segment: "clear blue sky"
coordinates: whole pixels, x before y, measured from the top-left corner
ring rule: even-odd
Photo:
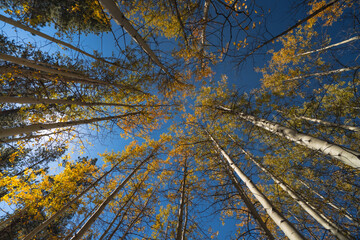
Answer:
[[[249,61],[244,65],[239,68],[232,58],[228,58],[223,62],[217,65],[214,69],[216,73],[214,79],[219,80],[222,74],[226,74],[229,80],[229,84],[234,84],[242,90],[247,91],[259,86],[259,79],[262,76],[254,71],[254,67],[263,67],[269,57],[259,56],[252,61]],[[271,8],[271,15],[267,19],[268,23],[267,26],[270,32],[275,35],[281,32],[293,24],[298,20],[304,16],[304,11],[294,12],[287,11],[292,8],[291,1],[286,0],[274,1],[263,0],[255,2],[262,7],[266,13]],[[109,33],[97,36],[91,35],[86,36],[82,35],[67,40],[73,44],[90,53],[95,50],[101,53],[103,57],[110,57],[114,52],[116,56],[120,56],[119,50],[115,43],[113,35]],[[95,138],[90,140],[94,145],[94,147],[90,146],[86,147],[84,156],[97,157],[97,153],[102,153],[106,150],[121,151],[132,139],[121,139],[119,129],[115,128],[112,133],[107,133],[99,139]],[[71,52],[62,50],[60,47],[53,43],[49,45],[47,41],[41,38],[27,34],[20,30],[14,31],[14,29],[5,25],[1,30],[9,37],[19,41],[30,42],[34,43],[38,46],[42,46],[41,50],[52,52],[60,51],[67,55],[78,54]],[[219,240],[228,237],[228,232],[234,223],[231,219],[227,221],[224,227],[217,220],[211,219],[212,227],[215,231],[219,231]],[[161,128],[155,135],[159,135],[164,132],[167,132],[168,123],[165,127]],[[115,27],[116,38],[120,36],[122,32],[119,27]],[[46,28],[46,33],[52,36],[55,32],[50,28]],[[119,42],[122,48],[124,46],[124,42],[121,38]],[[128,38],[124,41],[128,44],[132,40]],[[271,34],[266,36],[271,39]],[[263,53],[266,48],[262,49]],[[76,157],[76,152],[73,157]],[[161,49],[161,45],[158,47]]]

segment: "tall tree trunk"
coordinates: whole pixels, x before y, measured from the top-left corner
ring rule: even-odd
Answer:
[[[268,44],[273,42],[277,39],[285,35],[312,18],[317,15],[329,8],[336,3],[340,1],[338,0],[332,0],[326,4],[315,11],[311,14],[304,18],[298,21],[298,22],[279,34],[266,41],[261,44],[260,44],[248,53],[241,59],[240,63],[246,60],[246,59],[257,51],[262,48]]]
[[[172,78],[174,77],[169,73],[168,69],[164,66],[156,55],[149,46],[144,39],[137,31],[132,25],[130,22],[124,15],[113,0],[99,0],[99,1],[104,8],[104,9],[108,11],[109,13],[117,23],[127,31],[133,39],[144,51],[166,74]]]
[[[265,173],[272,178],[273,181],[278,185],[296,202],[313,218],[322,226],[329,231],[340,240],[350,240],[351,238],[340,228],[333,222],[322,214],[317,211],[315,207],[310,204],[310,203],[294,190],[284,182],[277,177],[250,154],[237,144],[241,151],[256,165]]]
[[[119,192],[127,183],[140,168],[154,156],[156,149],[154,149],[149,156],[142,161],[127,177],[127,178],[123,180],[121,184],[102,202],[97,209],[93,214],[82,227],[71,239],[72,240],[76,240],[81,239],[86,232],[96,220],[105,208],[115,197]]]
[[[86,215],[81,222],[74,227],[71,232],[67,234],[63,240],[69,240],[76,231],[86,220],[96,208],[96,206],[90,210]]]
[[[183,233],[185,230],[183,227],[183,222],[185,206],[186,202],[185,203],[186,194],[185,189],[186,191],[186,186],[187,168],[187,160],[185,156],[184,170],[183,173],[183,179],[181,185],[181,189],[180,204],[179,208],[178,219],[175,238],[177,240],[182,240]]]
[[[329,75],[334,74],[338,74],[344,72],[346,72],[354,70],[358,70],[360,67],[360,66],[355,66],[353,67],[343,68],[339,69],[331,70],[324,72],[320,72],[316,73],[306,74],[296,77],[291,78],[289,79],[283,80],[284,83],[288,81],[291,81],[298,80],[310,77],[317,77]]]
[[[360,169],[360,153],[356,151],[340,146],[336,144],[325,141],[309,135],[298,132],[298,131],[267,120],[255,117],[251,115],[247,115],[240,112],[236,112],[236,115],[240,118],[274,134],[278,135],[298,144],[308,147],[310,149],[318,151],[324,154],[341,161],[345,164],[354,168]],[[226,107],[220,106],[219,105],[218,109],[229,112],[232,112],[232,110]]]
[[[130,202],[130,205],[129,205],[124,213],[121,218],[117,225],[110,235],[108,236],[107,240],[113,239],[112,238],[118,230],[123,222],[124,218],[126,217],[132,204],[133,204],[133,200],[132,199],[128,202]]]
[[[223,149],[218,143],[211,135],[208,131],[207,135],[210,139],[215,147],[221,154],[231,168],[235,171],[239,178],[243,181],[254,196],[260,203],[264,208],[268,214],[290,240],[302,240],[306,239],[301,235],[301,233],[297,231],[291,223],[286,219],[282,215],[273,205],[266,197],[256,186],[247,175],[240,170],[235,164],[227,153]]]
[[[57,70],[57,66],[53,66],[54,68],[45,67],[38,64],[34,61],[23,58],[16,57],[2,53],[0,53],[0,59],[11,62],[28,67],[41,71],[66,77],[70,79],[59,79],[68,82],[73,82],[85,84],[100,85],[113,86],[113,87],[129,89],[136,91],[143,92],[131,86],[114,83],[111,83],[94,79],[74,73],[65,71]]]
[[[7,139],[0,139],[0,143],[7,143],[21,141],[25,140],[29,140],[37,138],[45,137],[48,136],[62,132],[63,132],[65,131],[61,131],[57,132],[51,132],[51,133],[35,135],[23,137]]]
[[[262,219],[256,208],[249,198],[246,194],[238,180],[236,178],[234,174],[229,168],[228,164],[224,161],[225,165],[226,171],[232,182],[234,186],[237,190],[240,197],[244,202],[249,211],[252,216],[256,221],[257,222],[268,239],[275,239],[273,235],[267,227],[265,223]]]
[[[131,201],[133,197],[138,191],[140,187],[145,180],[147,176],[145,176],[137,186],[136,185],[134,192],[133,190],[129,197],[127,197],[127,199],[125,203],[123,205],[118,211],[118,212],[111,222],[107,228],[102,234],[100,238],[97,240],[101,240],[105,238],[107,234],[110,230],[113,225],[120,215],[129,202]]]
[[[202,25],[200,40],[201,40],[200,45],[201,66],[202,68],[206,67],[203,65],[205,64],[203,58],[204,58],[206,37],[206,29],[208,20],[210,5],[210,0],[205,0],[204,4],[203,17],[202,22],[203,20],[203,27]]]
[[[133,108],[138,107],[143,107],[146,105],[136,105],[124,104],[116,103],[94,102],[85,102],[76,100],[58,99],[41,98],[25,97],[2,96],[0,96],[0,97],[0,103],[9,103],[30,104],[57,104],[61,105],[63,104],[83,106],[112,106],[129,107]]]
[[[143,207],[141,210],[131,222],[129,226],[128,225],[127,229],[123,235],[119,240],[124,240],[129,233],[129,232],[136,223],[141,216],[143,214],[147,207],[151,199],[157,188],[156,186],[148,198]]]
[[[30,104],[45,104],[43,105],[50,104],[68,105],[89,106],[115,106],[132,108],[143,107],[155,108],[160,107],[167,107],[174,106],[176,105],[166,104],[149,105],[141,104],[133,104],[135,105],[129,104],[114,103],[98,102],[86,102],[79,100],[56,99],[42,98],[24,97],[4,96],[0,96],[0,103],[9,103]]]
[[[349,130],[355,132],[360,132],[360,127],[346,125],[333,123],[332,122],[328,122],[323,120],[312,118],[304,116],[298,116],[300,117],[295,117],[297,118],[320,124],[326,126],[341,128],[347,130]]]
[[[184,216],[185,222],[184,220],[184,225],[182,233],[181,240],[186,240],[186,234],[188,219],[188,197],[186,197],[185,202]]]
[[[117,67],[125,69],[125,68],[116,63],[110,62],[102,58],[98,57],[97,57],[82,50],[70,44],[50,36],[37,30],[36,30],[25,25],[20,22],[4,16],[0,14],[0,21],[2,21],[12,25],[30,33],[41,37],[53,42],[64,46],[81,53],[89,57],[102,62],[113,65]]]
[[[38,233],[46,227],[58,217],[62,215],[68,209],[74,204],[85,194],[91,189],[95,186],[111,172],[120,164],[120,162],[116,164],[110,169],[110,170],[105,173],[89,186],[85,189],[73,199],[70,201],[58,211],[38,226],[27,235],[23,240],[30,240],[34,238],[37,233]],[[129,157],[125,157],[122,161],[126,159]]]
[[[115,119],[119,119],[124,118],[128,116],[132,116],[140,114],[142,112],[132,112],[134,113],[129,113],[121,115],[105,117],[100,118],[96,118],[81,120],[65,122],[52,123],[42,124],[34,124],[26,126],[12,128],[6,129],[2,129],[0,133],[0,138],[1,138],[18,135],[19,134],[23,134],[44,130],[52,130],[50,129],[69,127],[85,124],[88,124],[96,122],[110,120]]]
[[[297,180],[301,183],[313,193],[323,200],[324,202],[334,209],[335,209],[341,213],[339,214],[342,214],[348,219],[353,222],[356,226],[360,227],[360,225],[359,221],[354,218],[350,213],[343,208],[341,207],[336,206],[335,204],[331,202],[319,193],[312,188],[307,184],[305,182],[298,178]]]
[[[355,41],[360,39],[360,36],[357,36],[353,37],[349,39],[333,44],[327,46],[322,48],[306,52],[302,53],[296,55],[295,57],[307,55],[318,52],[321,52],[332,48],[335,47],[345,44],[350,42]]]

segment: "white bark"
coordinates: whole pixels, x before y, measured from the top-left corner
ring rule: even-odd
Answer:
[[[137,31],[132,25],[130,22],[124,15],[113,0],[99,0],[99,1],[104,8],[104,9],[108,11],[109,13],[117,23],[119,25],[125,29],[130,35],[133,39],[144,51],[168,76],[172,77],[172,76],[167,69],[160,61],[159,59],[149,46],[144,39]]]
[[[97,209],[93,214],[82,227],[71,239],[72,240],[77,240],[81,239],[86,232],[96,220],[100,215],[105,208],[115,197],[119,192],[127,183],[138,170],[147,162],[153,157],[156,150],[157,149],[154,149],[149,156],[142,161],[122,182],[106,199],[99,205]]]
[[[333,222],[322,214],[317,211],[315,207],[310,204],[307,200],[297,193],[289,186],[278,178],[272,173],[267,169],[249,153],[239,146],[240,150],[256,165],[264,172],[270,176],[277,185],[278,185],[296,202],[312,217],[322,226],[329,231],[340,240],[350,240],[351,238],[347,236],[347,234]]]
[[[130,202],[130,205],[129,205],[119,221],[117,225],[110,235],[107,238],[107,240],[111,240],[114,235],[118,230],[122,224],[124,219],[126,219],[124,218],[128,216],[127,215],[131,206],[132,204],[133,206],[133,202],[132,200],[128,202]]]
[[[19,127],[5,129],[1,129],[0,136],[0,138],[3,138],[20,134],[24,134],[38,131],[55,129],[58,128],[70,127],[84,124],[88,124],[96,122],[110,120],[115,119],[119,119],[127,117],[128,116],[137,115],[141,112],[135,112],[133,113],[129,113],[121,115],[105,117],[100,118],[96,118],[81,120],[65,122],[49,123],[39,124],[35,124]]]
[[[206,39],[206,30],[208,19],[209,12],[210,6],[210,0],[205,0],[203,14],[203,20],[202,18],[203,24],[201,31],[200,40],[200,54],[201,60],[200,58],[201,63],[201,67],[204,68],[205,66],[204,57],[205,49],[204,51]]]
[[[185,201],[186,201],[184,212],[184,230],[182,232],[181,240],[186,240],[186,236],[185,238],[187,226],[188,220],[188,199],[187,197]]]
[[[137,192],[144,181],[145,181],[146,177],[146,175],[136,187],[134,191],[132,191],[131,195],[125,198],[127,198],[127,199],[125,203],[123,205],[118,211],[118,212],[115,217],[114,217],[112,221],[107,228],[102,234],[100,238],[97,240],[103,240],[106,236],[108,232],[109,232],[113,225],[124,209],[127,205],[132,199],[133,197]]]
[[[147,199],[144,205],[141,210],[131,222],[126,231],[123,235],[119,240],[124,240],[129,233],[129,232],[136,223],[141,216],[143,214],[147,207],[151,199],[157,188],[157,187],[155,188],[154,189],[151,194]]]
[[[345,217],[351,221],[357,226],[360,226],[360,225],[356,219],[352,216],[351,216],[349,212],[344,209],[345,208],[339,207],[337,206],[328,200],[323,196],[319,193],[310,187],[310,186],[300,179],[296,179],[299,181],[307,188],[316,195],[320,198],[327,204],[334,209],[339,210],[337,211],[342,212],[339,214],[344,214]]]
[[[205,44],[206,34],[206,28],[208,19],[210,4],[210,0],[205,0],[203,14],[203,24],[201,34],[201,48],[203,49]]]
[[[274,134],[278,135],[298,144],[308,147],[310,149],[318,151],[324,154],[336,159],[353,168],[360,169],[360,153],[356,151],[343,147],[333,143],[328,142],[306,134],[301,133],[295,130],[270,121],[241,113],[237,113],[237,116],[240,118]],[[225,107],[219,106],[218,108],[225,111],[231,112],[231,109]]]
[[[244,202],[249,211],[252,216],[256,221],[264,232],[267,237],[267,238],[272,240],[275,239],[274,237],[262,219],[253,203],[252,203],[250,199],[242,188],[239,182],[236,178],[234,174],[230,171],[228,166],[226,167],[225,167],[229,176],[233,183],[233,184],[237,190],[239,195]],[[229,164],[224,163],[227,165]]]
[[[141,91],[131,86],[128,86],[115,83],[111,83],[94,79],[71,72],[63,71],[55,69],[58,66],[52,66],[55,68],[51,68],[39,65],[39,64],[32,60],[16,57],[2,53],[0,53],[0,59],[11,62],[28,67],[41,71],[62,76],[69,78],[70,79],[60,79],[61,81],[70,82],[80,83],[85,84],[99,85],[114,86],[112,87],[131,89],[135,91]]]
[[[349,39],[333,44],[327,46],[316,50],[306,52],[299,54],[298,53],[295,57],[307,55],[318,52],[321,52],[332,48],[335,47],[345,44],[350,42],[355,41],[360,39],[360,36],[357,36],[353,37]]]
[[[0,96],[0,103],[9,103],[30,104],[59,104],[64,105],[69,104],[69,105],[90,106],[110,106],[131,107],[140,107],[145,105],[134,105],[124,104],[114,103],[94,102],[85,102],[76,100],[56,99],[43,98],[23,97],[2,96]]]
[[[266,197],[246,175],[237,167],[230,157],[221,147],[213,137],[208,133],[208,136],[211,140],[216,148],[221,154],[228,163],[233,170],[246,185],[251,192],[264,208],[268,214],[290,240],[303,240],[305,239],[294,227],[289,221],[282,216],[282,215],[273,205]]]
[[[176,231],[176,235],[175,239],[177,240],[181,240],[182,239],[183,231],[185,231],[185,229],[183,229],[183,222],[185,206],[185,192],[186,186],[187,168],[187,159],[185,159],[183,175],[183,179],[181,185],[181,189],[180,204],[179,209],[177,226]]]
[[[295,117],[301,119],[302,119],[316,123],[318,123],[325,126],[336,127],[352,131],[356,132],[360,132],[360,127],[346,125],[333,123],[318,119],[308,117],[304,116],[299,116],[301,117]]]
[[[37,35],[53,42],[64,46],[81,53],[89,57],[103,62],[109,64],[122,68],[124,68],[117,64],[108,61],[102,58],[98,57],[97,57],[82,50],[70,44],[63,41],[57,39],[25,25],[20,22],[4,16],[0,14],[0,21],[2,21],[12,25],[19,28],[32,34]]]
[[[34,135],[23,137],[7,139],[1,140],[3,139],[0,139],[0,143],[5,143],[16,142],[25,140],[29,140],[37,138],[40,138],[52,135],[57,134],[60,132],[64,132],[63,130],[58,132],[53,132],[45,134]]]
[[[23,240],[30,240],[34,238],[37,233],[38,233],[45,228],[58,217],[62,215],[70,206],[74,204],[85,194],[96,185],[119,165],[119,163],[116,163],[110,170],[105,173],[99,178],[89,186],[85,189],[73,199],[64,206],[57,212],[43,222],[28,234]]]
[[[338,74],[344,72],[346,72],[359,69],[360,67],[360,66],[355,66],[353,67],[343,68],[339,69],[331,70],[324,72],[314,73],[310,74],[306,74],[296,77],[284,80],[283,80],[284,82],[298,80],[310,77],[317,77],[329,75],[334,74]]]

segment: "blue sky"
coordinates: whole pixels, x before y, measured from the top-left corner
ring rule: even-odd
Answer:
[[[254,71],[254,67],[262,67],[269,58],[261,55],[254,59],[254,62],[250,61],[238,68],[231,57],[227,59],[213,68],[216,73],[214,77],[215,81],[219,80],[222,74],[226,74],[229,80],[229,84],[234,84],[243,91],[249,91],[254,88],[259,86],[260,74]],[[290,2],[286,0],[276,1],[261,0],[256,2],[263,7],[265,12],[271,8],[271,14],[268,20],[267,26],[270,32],[275,35],[281,32],[293,24],[304,16],[304,10],[297,13],[288,11],[292,6]],[[91,53],[95,50],[102,53],[102,57],[110,57],[114,51],[116,57],[120,54],[115,44],[112,33],[95,36],[91,35],[85,36],[83,35],[75,37],[71,40],[67,39],[68,41],[86,51]],[[106,133],[100,138],[89,139],[95,146],[86,146],[84,156],[97,157],[97,153],[102,153],[107,150],[121,151],[132,139],[121,139],[119,129],[115,128],[111,133]],[[65,51],[55,44],[50,44],[41,38],[27,34],[20,30],[16,31],[11,27],[5,26],[1,29],[8,36],[18,41],[29,42],[33,42],[40,46],[43,51],[55,52],[60,51],[67,54],[78,56],[70,51]],[[212,222],[214,231],[219,230],[219,240],[228,235],[229,226],[234,224],[234,220],[227,220],[224,227],[217,221]],[[167,131],[167,127],[171,123],[168,123],[157,132],[152,135],[156,136]],[[55,32],[52,28],[47,28],[42,30],[52,36]],[[121,35],[122,33],[119,27],[115,27],[115,34]],[[128,43],[132,40],[128,37],[125,41]],[[260,51],[266,52],[266,47]],[[77,154],[75,153],[72,158],[76,158]],[[265,37],[271,38],[271,34]],[[77,144],[72,146],[77,148]],[[88,127],[80,127],[85,129]],[[158,46],[161,49],[162,45]]]

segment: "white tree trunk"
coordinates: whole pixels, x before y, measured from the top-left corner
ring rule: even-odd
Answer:
[[[323,196],[319,193],[310,187],[310,186],[300,179],[296,179],[300,182],[307,188],[316,195],[320,198],[327,204],[334,209],[339,210],[337,211],[342,212],[339,214],[344,214],[345,217],[351,221],[357,226],[359,227],[360,225],[358,221],[352,216],[351,216],[349,212],[344,209],[345,208],[339,207],[337,206],[328,200]]]
[[[322,226],[329,231],[340,240],[350,240],[351,238],[347,236],[345,232],[329,219],[322,214],[317,211],[315,207],[310,204],[307,200],[297,193],[289,186],[278,178],[267,169],[258,161],[250,154],[241,147],[239,146],[240,150],[256,165],[264,172],[270,176],[276,184],[277,184],[292,198],[312,217]]]
[[[303,240],[305,239],[294,227],[289,221],[282,216],[282,215],[273,205],[266,197],[256,186],[235,164],[229,156],[221,147],[213,137],[208,133],[208,136],[211,140],[216,148],[221,154],[228,163],[229,165],[236,173],[239,177],[246,185],[251,192],[252,192],[254,196],[260,203],[264,208],[268,214],[290,240]]]
[[[105,173],[89,186],[85,189],[73,199],[64,206],[58,211],[46,220],[43,222],[28,234],[23,240],[30,240],[34,238],[37,233],[38,233],[45,228],[58,217],[62,215],[69,208],[75,203],[85,194],[104,178],[117,167],[120,163],[119,161],[119,163],[115,164],[110,170]],[[124,160],[127,158],[123,159]]]
[[[10,128],[6,129],[1,129],[0,135],[0,139],[1,138],[18,135],[19,134],[23,134],[35,132],[37,131],[48,130],[59,128],[70,127],[84,124],[88,124],[96,122],[110,120],[115,119],[119,119],[124,118],[128,116],[131,116],[140,114],[140,112],[132,112],[134,113],[129,113],[121,115],[105,117],[100,118],[96,118],[81,120],[65,122],[49,123],[45,124],[34,124],[21,127]]]
[[[135,91],[141,91],[131,86],[123,85],[115,83],[111,83],[90,78],[72,72],[60,70],[56,70],[57,66],[53,66],[53,68],[42,66],[35,62],[35,61],[23,58],[16,57],[2,53],[0,53],[0,59],[11,62],[21,65],[25,66],[41,71],[66,77],[70,78],[68,79],[59,79],[66,82],[73,82],[85,84],[100,85],[112,86],[115,87],[120,88],[131,89]]]
[[[185,204],[186,192],[185,194],[186,186],[187,168],[187,159],[185,159],[183,175],[183,179],[181,185],[181,189],[180,204],[178,212],[178,219],[176,231],[176,235],[175,239],[177,240],[181,240],[182,239],[183,231],[185,231],[185,229],[183,227],[183,222],[185,207],[186,202]]]
[[[93,214],[82,227],[71,239],[72,240],[77,240],[81,239],[86,232],[96,220],[105,208],[115,197],[119,192],[127,183],[138,170],[147,162],[154,156],[156,149],[154,149],[149,156],[142,161],[127,177],[127,178],[123,180],[121,184],[102,202],[97,209]]]
[[[204,68],[204,62],[203,57],[204,59],[204,55],[205,49],[204,51],[206,39],[206,29],[208,20],[210,5],[210,0],[205,0],[203,14],[203,20],[202,18],[203,24],[201,31],[200,42],[200,55],[202,59],[201,60],[201,67]]]
[[[102,58],[98,57],[97,57],[82,50],[70,44],[50,36],[39,31],[22,24],[21,22],[12,19],[4,16],[0,14],[0,21],[2,21],[12,25],[19,28],[32,34],[37,35],[55,43],[59,44],[74,50],[96,60],[122,68],[125,68],[121,66],[112,62],[110,62]]]
[[[268,239],[274,240],[275,239],[273,235],[268,228],[262,219],[253,203],[252,203],[250,199],[246,194],[241,185],[235,176],[232,171],[231,172],[228,165],[225,161],[226,166],[225,167],[228,174],[238,192],[239,195],[244,202],[249,211],[252,216],[256,221],[264,232]]]
[[[149,46],[144,39],[137,31],[132,25],[130,22],[124,15],[113,0],[99,0],[99,1],[104,8],[104,9],[108,11],[109,13],[117,23],[119,25],[125,29],[130,35],[133,39],[144,51],[168,76],[172,77],[172,76],[167,69],[160,61],[159,59]]]
[[[309,74],[305,74],[297,77],[295,77],[288,79],[282,81],[284,82],[298,80],[310,77],[317,77],[329,75],[334,74],[338,74],[344,72],[355,70],[359,69],[360,67],[360,66],[354,66],[356,67],[340,68],[342,69],[330,70],[325,72],[321,72]]]
[[[237,113],[237,116],[242,119],[251,123],[261,128],[277,135],[285,138],[296,143],[307,147],[310,149],[318,151],[324,154],[341,161],[342,162],[347,165],[360,170],[360,153],[356,151],[342,147],[336,144],[331,143],[306,134],[301,133],[295,130],[270,121],[241,113]],[[220,106],[217,108],[223,110],[231,113],[231,109],[225,107]]]
[[[42,134],[29,136],[16,138],[7,139],[3,139],[5,140],[0,139],[0,143],[5,143],[16,142],[26,140],[30,140],[32,139],[44,137],[56,134],[63,132],[65,131],[63,130],[61,131],[48,133],[46,134]]]
[[[30,104],[55,104],[64,105],[68,104],[68,105],[89,106],[110,106],[131,107],[141,107],[145,105],[134,105],[115,103],[92,102],[85,102],[76,100],[56,99],[43,98],[23,97],[1,96],[0,97],[0,103],[9,103]]]
[[[356,36],[354,37],[353,37],[349,39],[343,41],[330,45],[327,46],[316,50],[306,52],[299,54],[298,53],[295,57],[307,55],[318,52],[321,52],[329,49],[335,47],[345,44],[350,42],[355,41],[360,39],[360,36]]]
[[[318,119],[308,117],[304,116],[299,116],[301,117],[295,117],[297,118],[306,120],[311,122],[318,123],[325,126],[336,127],[352,131],[356,132],[360,132],[360,127],[344,125],[343,124],[339,124],[333,123]]]

